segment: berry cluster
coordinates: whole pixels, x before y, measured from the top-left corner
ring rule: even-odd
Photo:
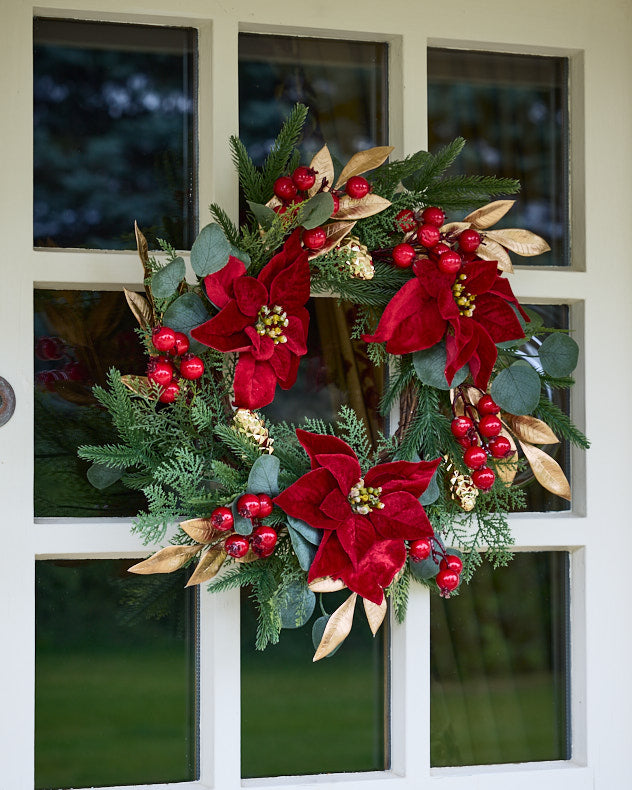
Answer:
[[[409,556],[413,562],[420,562],[427,559],[431,556],[435,563],[439,565],[439,570],[435,578],[441,596],[447,598],[459,586],[463,563],[459,556],[446,553],[442,546],[433,538],[422,538],[409,543]]]
[[[495,479],[495,472],[487,466],[488,455],[496,459],[504,459],[512,455],[513,449],[509,440],[501,435],[502,423],[498,416],[500,409],[489,394],[482,394],[474,408],[467,398],[465,391],[459,387],[453,405],[454,418],[451,423],[451,432],[464,450],[464,462],[472,470],[471,477],[473,483],[480,490],[487,491],[493,486]],[[455,409],[460,399],[462,401],[464,414],[456,417]]]
[[[88,377],[88,373],[82,364],[73,359],[72,355],[73,351],[61,338],[50,336],[39,336],[35,344],[35,357],[41,361],[63,363],[61,368],[43,370],[36,374],[35,379],[37,384],[51,391],[55,391],[55,382],[62,381],[85,381]]]
[[[445,215],[442,209],[432,206],[425,208],[419,217],[410,209],[400,210],[395,219],[395,228],[410,237],[406,241],[396,245],[392,252],[392,258],[395,265],[401,268],[415,267],[416,261],[429,258],[436,263],[440,271],[447,274],[457,274],[464,262],[475,259],[475,254],[482,240],[478,231],[466,229],[457,234],[450,232],[442,232],[441,228],[445,222]],[[467,299],[460,293],[454,293],[457,304],[461,305],[460,299]],[[473,307],[464,303],[463,306],[468,310]]]
[[[154,329],[152,335],[152,344],[157,351],[170,356],[151,357],[147,367],[147,378],[163,388],[158,400],[164,403],[171,403],[175,401],[180,391],[180,386],[177,381],[178,377],[192,381],[201,378],[205,369],[204,362],[198,356],[188,353],[189,341],[187,336],[168,327],[162,326]],[[179,364],[177,370],[173,363],[179,356]]]
[[[240,516],[251,520],[254,528],[251,534],[247,536],[234,533],[228,536],[224,542],[224,548],[229,555],[235,558],[245,557],[250,548],[260,558],[269,557],[274,551],[277,541],[277,532],[270,526],[261,523],[261,519],[265,518],[272,513],[273,505],[271,498],[265,494],[259,494],[245,493],[237,501],[237,511]],[[210,519],[214,528],[220,531],[231,531],[234,524],[234,518],[231,510],[227,506],[216,507],[211,514]]]

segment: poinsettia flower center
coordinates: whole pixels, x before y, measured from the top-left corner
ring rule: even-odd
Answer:
[[[354,513],[363,515],[367,515],[375,509],[383,509],[384,505],[380,500],[380,495],[382,491],[382,487],[365,487],[363,478],[361,478],[351,489],[348,496],[348,500]]]
[[[265,305],[259,310],[255,327],[259,335],[271,337],[275,344],[282,344],[287,342],[287,338],[283,333],[283,329],[288,326],[289,322],[286,313],[281,306],[275,305],[271,307]]]
[[[472,317],[475,307],[475,295],[468,292],[465,288],[464,282],[466,279],[467,275],[463,273],[457,277],[452,287],[452,290],[455,302],[459,308],[460,315],[468,317]]]

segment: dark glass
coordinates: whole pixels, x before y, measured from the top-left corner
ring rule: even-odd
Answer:
[[[373,639],[359,601],[352,631],[335,655],[312,664],[314,649],[311,636],[311,622],[322,615],[318,607],[309,624],[300,629],[282,630],[279,644],[260,652],[255,650],[256,610],[244,591],[241,608],[241,703],[242,777],[255,777],[383,770],[388,767],[386,708],[385,704],[386,650],[385,625]],[[338,594],[324,596],[326,608],[330,614],[349,596],[349,590]]]
[[[136,219],[151,243],[162,237],[178,249],[190,248],[196,229],[196,190],[194,174],[196,107],[196,31],[191,29],[36,18],[34,22],[34,246],[110,249],[135,249],[133,226]]]
[[[431,764],[437,767],[570,759],[569,672],[569,560],[566,552],[542,552],[537,553],[517,553],[509,566],[494,570],[485,562],[462,594],[447,601],[436,595],[431,596]]]
[[[127,573],[127,568],[138,560],[37,561],[36,566],[36,637],[35,788],[65,788],[186,781],[196,779],[195,670],[193,646],[195,593],[185,589],[186,572],[139,578]]]
[[[388,47],[385,43],[349,41],[241,33],[239,37],[239,122],[240,136],[256,164],[261,165],[268,153],[283,121],[296,103],[301,102],[310,108],[301,148],[303,164],[326,142],[333,156],[344,163],[355,151],[388,143],[387,79]]]
[[[90,463],[77,458],[77,448],[83,444],[116,443],[116,433],[109,416],[98,404],[92,392],[94,384],[105,385],[108,370],[114,366],[122,373],[144,374],[146,363],[139,339],[133,330],[138,326],[121,292],[113,292],[36,290],[34,295],[35,379],[35,441],[34,512],[36,517],[131,516],[147,503],[141,493],[126,488],[120,481],[101,491],[93,487],[85,476]]]
[[[522,187],[514,207],[496,226],[526,228],[544,237],[551,246],[551,252],[535,257],[513,256],[515,264],[523,265],[570,266],[569,244],[568,61],[564,58],[433,48],[428,48],[428,103],[429,147],[432,151],[459,136],[466,138],[467,145],[455,164],[454,173],[490,175],[520,179]]]

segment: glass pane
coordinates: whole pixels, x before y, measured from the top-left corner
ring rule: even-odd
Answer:
[[[104,385],[108,370],[114,366],[122,373],[144,374],[146,361],[134,330],[137,325],[121,292],[110,292],[35,290],[34,299],[35,373],[35,448],[34,509],[35,517],[58,516],[131,516],[146,503],[142,494],[127,489],[120,481],[100,492],[87,481],[86,472],[91,464],[77,459],[77,447],[82,444],[102,444],[116,441],[109,416],[99,406],[91,391],[95,384]]]
[[[462,594],[447,601],[437,596],[431,596],[431,765],[452,766],[570,759],[568,609],[568,554],[561,552],[517,553],[508,567],[492,570],[486,562]]]
[[[253,777],[381,770],[389,767],[385,741],[387,732],[385,698],[385,626],[374,639],[367,625],[357,617],[350,635],[334,656],[312,664],[314,649],[311,637],[311,624],[296,630],[282,630],[279,644],[260,652],[255,651],[256,615],[254,607],[244,592],[241,609],[241,667],[242,777]],[[335,595],[326,595],[329,612],[333,611],[349,595],[346,590],[334,604]],[[312,619],[321,615],[317,610]]]
[[[456,172],[518,178],[522,185],[515,207],[497,226],[527,228],[544,237],[552,248],[551,252],[532,258],[514,256],[514,262],[522,265],[569,266],[568,103],[568,61],[562,58],[430,48],[428,52],[428,104],[429,146],[431,151],[459,136],[465,137],[467,144],[456,164]]]
[[[387,116],[387,72],[388,48],[386,44],[373,42],[342,41],[271,35],[239,34],[239,116],[240,136],[256,164],[262,164],[284,119],[295,104],[301,102],[310,108],[302,146],[303,161],[308,162],[311,156],[326,142],[334,156],[344,163],[355,151],[388,143]]]
[[[45,19],[34,19],[34,246],[79,247],[102,249],[135,249],[133,224],[136,219],[151,242],[157,237],[166,239],[178,249],[190,248],[195,232],[196,199],[194,178],[196,31],[189,29]]]
[[[36,683],[35,788],[65,788],[193,780],[196,776],[195,681],[193,642],[195,596],[190,590],[185,591],[186,576],[184,572],[138,579],[126,573],[135,560],[40,561],[36,563]]]

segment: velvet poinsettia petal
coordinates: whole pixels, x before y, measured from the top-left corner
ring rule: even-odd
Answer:
[[[321,454],[341,454],[350,456],[357,461],[357,457],[352,449],[347,443],[335,436],[311,433],[301,429],[297,429],[296,433],[298,440],[308,454],[312,465],[312,470],[320,466],[315,457]]]
[[[305,252],[302,248],[300,240],[302,231],[298,227],[285,242],[283,247],[264,267],[261,271],[258,276],[259,281],[266,287],[269,293],[272,282],[279,273],[288,267],[291,262],[302,253]]]
[[[275,352],[275,344],[271,337],[264,335],[260,335],[252,325],[245,328],[244,332],[248,337],[251,344],[250,351],[255,359],[260,360],[269,360]]]
[[[253,410],[267,405],[273,401],[277,380],[269,361],[257,361],[252,354],[247,352],[241,352],[235,370],[234,385],[235,403],[237,407]]]
[[[275,347],[273,343],[273,352],[271,355],[269,360],[272,367],[279,382],[285,381],[290,373],[293,355],[291,354],[286,345],[277,344]]]
[[[357,566],[361,558],[366,555],[378,538],[376,531],[372,523],[366,516],[353,514],[351,511],[349,517],[343,522],[339,523],[336,533],[342,547],[350,559],[353,565]]]
[[[396,491],[405,491],[411,493],[417,500],[427,488],[439,464],[441,459],[430,461],[411,462],[403,461],[397,461],[378,465],[369,470],[365,476],[365,485],[372,487],[382,487],[382,496]]]
[[[283,270],[276,275],[270,286],[270,299],[272,304],[280,304],[288,311],[292,311],[297,307],[305,305],[310,295],[310,274],[307,251],[303,251],[299,257]]]
[[[348,455],[337,453],[332,454],[316,454],[315,459],[318,465],[328,469],[335,478],[342,493],[347,497],[352,487],[360,480],[361,474],[361,470],[357,458]]]
[[[470,293],[476,295],[482,294],[487,292],[491,289],[498,278],[497,261],[477,260],[473,262],[466,263],[463,267],[462,273],[466,275],[465,283],[465,289]]]
[[[457,320],[452,322],[453,334],[448,333],[446,337],[446,360],[445,375],[448,382],[451,382],[456,372],[464,365],[470,362],[476,350],[477,336],[475,331],[476,327],[475,322],[470,318],[461,317]]]
[[[339,522],[335,519],[330,518],[322,509],[323,502],[331,491],[338,488],[336,482],[329,471],[323,468],[317,468],[304,475],[297,481],[274,498],[274,502],[286,513],[291,516],[302,520],[314,527],[327,530],[336,529]]]
[[[510,283],[504,277],[498,276],[490,292],[501,297],[515,306],[525,321],[530,322],[530,318],[519,303],[512,290]]]
[[[278,382],[280,387],[284,390],[290,389],[296,382],[300,360],[298,356],[290,354],[289,363],[289,368],[285,378],[279,378]]]
[[[433,529],[423,507],[415,496],[404,491],[389,494],[380,498],[385,507],[381,510],[375,509],[368,516],[377,532],[382,538],[412,540],[433,535]]]
[[[234,300],[230,300],[220,312],[208,321],[191,330],[191,336],[196,340],[210,347],[223,352],[239,352],[251,347],[251,342],[244,330],[249,326],[250,319],[242,314]]]
[[[497,356],[497,349],[495,344],[486,331],[481,325],[477,325],[477,332],[478,336],[476,352],[470,361],[470,369],[475,385],[482,390],[486,390]]]
[[[308,573],[308,583],[318,578],[329,576],[336,579],[344,578],[352,569],[350,559],[344,551],[337,537],[336,532],[324,532],[324,534]]]
[[[486,293],[476,298],[476,308],[473,316],[475,321],[482,325],[495,344],[520,338],[524,336],[524,331],[511,305],[503,299],[491,293]]]
[[[339,575],[351,590],[378,605],[383,601],[383,589],[389,586],[395,576],[402,568],[406,560],[407,552],[403,540],[383,540],[375,543],[359,563],[357,567],[342,571]]]
[[[427,259],[421,262],[417,268],[417,277],[428,297],[436,299],[447,290],[450,291],[455,278],[455,274],[448,274],[440,271],[436,264]]]
[[[206,276],[204,280],[204,284],[207,295],[210,301],[219,309],[223,308],[234,295],[234,291],[233,284],[235,280],[245,274],[246,268],[243,262],[231,255],[226,265],[219,271]]]
[[[352,513],[351,507],[348,500],[338,488],[334,488],[324,499],[321,505],[321,509],[323,513],[332,519],[341,522],[345,521]]]
[[[262,306],[268,304],[268,294],[267,290],[263,284],[253,277],[244,276],[234,280],[234,288],[235,298],[239,308],[242,313],[252,318],[256,318]]]
[[[290,315],[288,318],[288,326],[284,328],[283,332],[288,341],[284,344],[288,350],[297,355],[301,356],[307,353],[306,332],[303,324],[301,320],[298,316]]]

